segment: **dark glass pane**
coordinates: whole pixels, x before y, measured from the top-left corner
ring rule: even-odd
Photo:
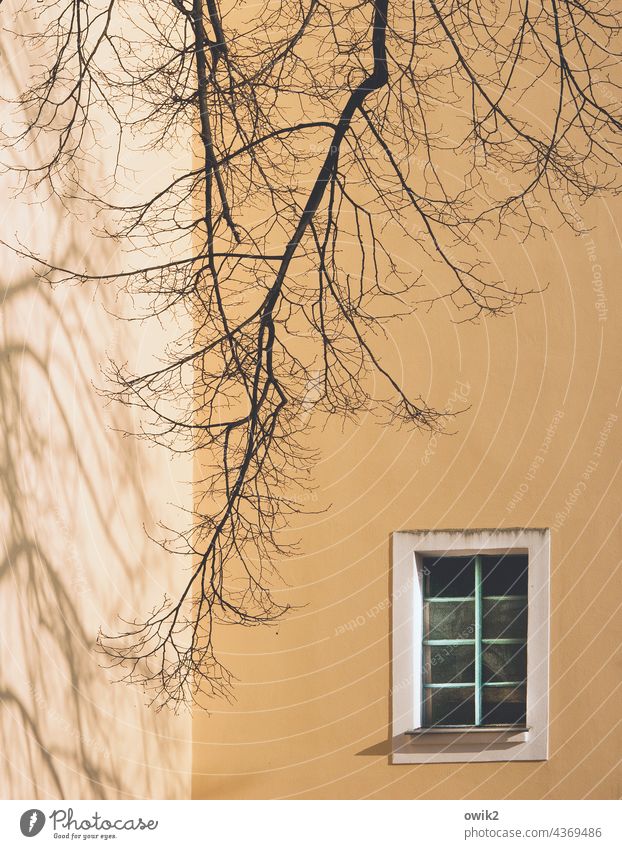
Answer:
[[[482,556],[483,590],[483,595],[527,595],[528,584],[527,579],[528,560],[527,555],[504,555],[500,556]]]
[[[426,577],[425,588],[427,597],[459,597],[472,596],[474,592],[474,559],[467,557],[443,557],[439,558],[424,558],[423,563],[424,573]]]
[[[512,644],[508,645],[485,645],[482,656],[483,674],[483,683],[508,681],[517,682],[526,680],[526,647],[522,645]]]
[[[483,601],[483,639],[504,638],[517,638],[526,639],[527,633],[527,608],[526,601],[521,599],[487,600]]]
[[[526,687],[511,688],[499,687],[484,687],[482,705],[482,725],[496,725],[509,724],[524,725],[526,721]]]
[[[474,688],[427,688],[425,692],[424,713],[426,726],[441,725],[474,725],[475,719]]]
[[[444,639],[474,639],[474,600],[465,602],[427,602],[425,606],[425,614],[426,638],[431,640]]]
[[[424,646],[424,681],[431,683],[475,683],[474,645],[443,645],[441,646]]]

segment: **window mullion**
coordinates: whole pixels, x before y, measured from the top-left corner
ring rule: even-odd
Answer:
[[[478,726],[482,723],[482,654],[483,648],[482,635],[483,613],[482,568],[482,561],[481,556],[477,555],[475,559],[475,725]]]

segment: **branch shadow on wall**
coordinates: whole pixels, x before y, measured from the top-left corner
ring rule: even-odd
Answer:
[[[0,660],[0,783],[4,797],[71,798],[172,797],[184,794],[184,754],[188,741],[176,737],[176,720],[145,709],[142,694],[111,683],[111,672],[102,668],[94,647],[97,630],[104,617],[114,624],[115,615],[129,606],[141,610],[156,570],[144,568],[155,559],[142,527],[152,524],[144,489],[151,483],[149,466],[134,443],[111,431],[91,382],[102,359],[102,340],[110,341],[112,321],[92,293],[75,287],[60,295],[27,271],[3,289],[0,340],[0,508],[3,547],[0,566],[1,629]],[[112,424],[123,429],[122,410]]]

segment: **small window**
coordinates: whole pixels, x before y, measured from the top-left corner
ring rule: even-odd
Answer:
[[[527,555],[505,555],[423,558],[423,725],[427,727],[504,727],[525,725],[527,696]]]
[[[391,717],[391,758],[393,764],[546,760],[548,756],[548,713],[550,532],[546,529],[490,529],[401,531],[393,534],[392,588]]]

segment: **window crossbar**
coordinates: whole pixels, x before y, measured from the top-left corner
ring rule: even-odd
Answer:
[[[474,645],[479,641],[477,639],[426,639],[423,641],[424,645]],[[480,642],[487,645],[518,645],[523,646],[525,643],[524,639],[518,638],[482,638]]]
[[[429,603],[445,603],[468,602],[475,602],[475,595],[470,596],[461,596],[451,597],[447,596],[437,597],[429,597],[425,599]],[[504,601],[508,600],[515,601],[528,601],[528,595],[512,594],[506,594],[504,595],[482,595],[482,601]]]
[[[462,688],[475,687],[475,682],[447,682],[443,683],[424,683],[423,687],[427,689],[446,688]],[[489,682],[484,682],[481,687],[520,687],[526,685],[526,680],[520,681],[511,681]]]

